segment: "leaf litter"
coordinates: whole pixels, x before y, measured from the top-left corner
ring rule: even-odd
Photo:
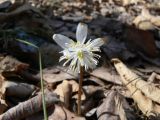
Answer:
[[[159,28],[159,17],[160,4],[158,0],[102,0],[66,0],[56,1],[44,0],[40,1],[32,0],[27,1],[9,0],[2,0],[0,3],[0,46],[0,119],[5,120],[18,120],[22,119],[27,120],[42,120],[43,118],[41,98],[40,93],[40,80],[38,67],[38,55],[37,51],[27,45],[23,45],[17,42],[16,39],[22,39],[36,44],[41,50],[43,62],[43,73],[45,84],[45,93],[49,120],[63,120],[65,119],[72,120],[130,120],[159,119],[160,109],[159,102],[160,86],[159,88],[160,73],[159,68],[160,64],[159,43],[160,39]],[[52,34],[57,33],[68,36],[75,40],[75,35],[76,27],[79,22],[84,22],[88,24],[89,28],[89,37],[93,39],[99,37],[103,37],[107,42],[101,47],[102,53],[102,57],[97,68],[92,71],[85,73],[82,93],[82,117],[76,115],[78,90],[78,76],[72,73],[67,71],[68,67],[62,67],[62,63],[58,62],[60,49],[56,43],[52,40]]]

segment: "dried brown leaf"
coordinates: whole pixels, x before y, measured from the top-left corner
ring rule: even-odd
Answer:
[[[2,120],[19,120],[27,117],[28,116],[33,114],[42,110],[42,98],[41,94],[39,95],[38,95],[26,101],[21,103],[10,109],[1,115],[0,118]],[[49,107],[53,105],[58,102],[59,102],[58,96],[55,94],[51,92],[47,92],[46,94],[45,92],[46,106]]]
[[[14,96],[21,98],[25,98],[31,95],[36,88],[35,86],[30,84],[17,82],[10,81],[6,81],[5,84],[6,91],[6,95],[11,97]]]
[[[157,50],[155,42],[155,40],[154,36],[152,32],[138,29],[132,26],[127,26],[124,34],[125,34],[124,40],[125,38],[125,43],[128,49],[134,51],[138,53],[144,58],[143,56],[145,55],[153,58],[156,57],[157,57]]]
[[[88,95],[86,100],[84,101],[83,102],[82,107],[81,105],[82,113],[82,114],[87,115],[88,113],[88,116],[90,112],[98,106],[100,100],[101,101],[105,96],[104,95],[104,91],[102,89],[98,89],[94,88],[96,89],[92,94]]]
[[[77,116],[73,113],[68,110],[64,107],[63,106],[53,105],[55,106],[50,106],[52,107],[48,108],[48,120],[87,120],[83,117],[81,117]],[[25,119],[28,120],[40,120],[44,119],[43,115],[42,113],[39,113],[35,114]]]
[[[154,86],[153,84],[149,84],[143,80],[137,75],[134,73],[128,68],[118,59],[112,59],[112,60],[114,63],[116,69],[120,75],[123,82],[127,88],[128,88],[132,95],[132,97],[137,104],[141,111],[148,116],[152,115],[152,113],[160,113],[160,106],[152,101],[155,101],[159,103],[159,93],[160,93],[159,89]]]
[[[72,98],[71,94],[72,96],[72,93],[78,92],[79,88],[79,87],[78,83],[72,80],[69,81],[65,80],[60,84],[58,85],[54,92],[58,94],[60,97],[60,99],[61,101],[67,103],[64,105],[69,106],[69,102],[71,101],[68,101]],[[84,100],[85,100],[86,97],[85,96],[83,92],[82,93],[81,99]],[[72,97],[77,99],[78,97],[78,95],[76,94]]]
[[[122,100],[121,100],[119,95],[116,91],[110,90],[112,91],[108,91],[106,95],[106,98],[104,99],[102,104],[98,107],[97,112],[98,120],[127,120],[126,115],[124,111],[124,109],[122,105]]]
[[[121,73],[118,74],[123,75],[123,79],[127,79],[128,82],[140,90],[148,97],[154,101],[160,103],[160,98],[159,100],[160,96],[160,89],[156,87],[155,86],[154,84],[150,83],[149,83],[145,81],[139,76],[137,75],[128,68],[121,62],[119,62],[119,66],[121,63]]]
[[[7,105],[5,101],[5,94],[6,90],[5,83],[5,79],[1,74],[0,77],[0,114],[1,114],[7,109]]]
[[[11,56],[7,56],[5,57],[1,60],[0,61],[0,72],[17,72],[18,73],[23,71],[27,69],[28,69],[29,65],[21,62]]]
[[[43,70],[43,77],[46,82],[50,83],[54,83],[62,81],[68,79],[75,79],[76,77],[70,73],[67,72],[66,68],[62,67],[55,66],[53,67],[47,68]],[[36,75],[39,76],[39,75],[40,74]]]
[[[144,2],[144,0],[114,0],[115,2],[116,3],[124,6],[132,4],[136,4],[140,2]]]
[[[85,118],[83,117],[79,117],[77,116],[73,113],[69,111],[65,108],[61,106],[56,106],[55,111],[53,113],[49,118],[51,120],[55,119],[58,120],[65,120],[63,119],[72,120],[85,120]]]
[[[120,77],[118,75],[114,74],[114,71],[112,71],[107,68],[104,67],[100,67],[96,69],[90,73],[91,75],[99,78],[109,82],[121,85],[122,84],[120,80]]]
[[[135,18],[133,22],[139,29],[146,30],[155,29],[156,27],[160,27],[160,16],[155,16],[150,14],[148,10],[149,9],[143,8],[141,14]]]
[[[64,80],[61,84],[57,86],[56,90],[54,92],[58,94],[60,96],[60,100],[65,103],[63,104],[68,108],[69,108],[70,102],[72,95],[71,97],[72,93],[72,85],[66,80]]]

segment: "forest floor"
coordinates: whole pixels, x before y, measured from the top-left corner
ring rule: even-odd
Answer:
[[[40,82],[39,57],[39,50],[42,56],[43,75],[43,79],[45,83],[45,91],[47,111],[49,120],[160,120],[160,32],[160,0],[25,0],[0,0],[0,120],[43,120],[43,113]],[[76,41],[76,32],[77,26],[80,22],[88,25],[88,35],[87,39],[103,38],[105,42],[101,47],[101,57],[98,64],[94,70],[85,71],[82,92],[82,116],[77,116],[77,103],[79,84],[79,75],[67,70],[69,65],[63,66],[63,62],[59,62],[62,49],[52,38],[54,34],[62,34]],[[30,45],[27,43],[31,43],[38,47],[38,49]],[[22,42],[26,40],[27,44]]]

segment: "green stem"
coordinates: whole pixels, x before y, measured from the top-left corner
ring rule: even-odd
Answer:
[[[38,48],[39,56],[39,64],[40,74],[41,84],[42,98],[43,110],[44,116],[44,120],[48,120],[47,113],[46,104],[44,90],[44,84],[43,77],[42,66],[41,53],[39,49]]]
[[[77,112],[80,117],[81,114],[81,101],[82,87],[83,77],[84,71],[84,67],[82,65],[80,68],[80,76],[79,85],[78,98],[78,108]]]
[[[39,63],[40,75],[41,85],[42,97],[42,101],[44,116],[44,120],[48,120],[47,113],[46,104],[44,90],[43,74],[42,69],[42,64],[41,53],[38,46],[34,45],[34,44],[24,40],[19,39],[15,39],[20,42],[31,46],[37,49],[39,54]]]

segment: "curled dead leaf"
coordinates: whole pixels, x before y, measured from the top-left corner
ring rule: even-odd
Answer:
[[[50,83],[54,83],[62,81],[68,79],[75,79],[76,77],[70,73],[67,72],[66,68],[57,66],[55,66],[53,67],[47,68],[43,70],[43,77],[46,82]],[[36,75],[39,76],[39,74]]]
[[[11,81],[6,81],[5,84],[6,91],[6,95],[12,97],[10,96],[15,96],[21,98],[25,98],[31,95],[36,88],[35,86],[30,84],[24,83],[15,82]]]
[[[114,75],[114,71],[112,71],[109,69],[104,67],[100,67],[96,69],[90,73],[91,75],[99,78],[112,83],[121,85],[122,84],[120,80],[119,79],[119,75],[118,77],[115,73]]]
[[[7,109],[7,105],[5,101],[5,94],[6,90],[5,83],[5,79],[1,74],[0,77],[0,114],[1,114]]]
[[[70,103],[70,101],[72,97],[77,99],[78,97],[78,96],[76,93],[73,97],[72,94],[73,93],[79,92],[78,91],[79,87],[78,83],[72,80],[68,81],[69,80],[63,80],[63,82],[57,86],[57,88],[53,91],[60,96],[60,99],[63,103],[64,101],[65,106],[68,107],[69,107]],[[85,100],[86,97],[85,96],[83,92],[82,91],[82,95],[81,99],[84,100]]]
[[[143,8],[141,14],[134,19],[133,24],[134,24],[140,29],[145,30],[149,30],[157,28],[155,27],[160,27],[160,16],[155,16],[150,14],[148,10],[149,9]]]
[[[119,95],[116,91],[112,90],[110,91],[108,91],[106,95],[106,98],[104,99],[102,104],[98,107],[97,112],[98,120],[127,120],[126,116],[126,112],[125,114],[124,109],[122,105],[122,100],[121,100]]]
[[[160,113],[160,108],[159,104],[158,104],[153,101],[160,102],[159,100],[160,96],[159,97],[160,91],[160,90],[153,85],[154,84],[149,84],[143,80],[142,80],[140,76],[139,76],[134,73],[128,68],[118,59],[114,58],[116,59],[112,59],[112,60],[117,71],[120,75],[123,83],[129,90],[130,91],[132,96],[131,96],[137,104],[139,108],[142,112],[148,116],[153,115],[153,113]]]
[[[69,108],[71,96],[72,96],[72,85],[66,80],[64,80],[61,84],[57,86],[56,90],[54,92],[58,94],[60,96],[60,100],[65,103],[63,104],[67,107],[65,108]]]
[[[158,57],[157,56],[157,48],[155,42],[154,34],[150,31],[142,30],[136,28],[132,26],[126,26],[124,34],[124,39],[126,46],[130,51],[134,51],[143,57],[144,55],[147,56],[154,58]]]
[[[64,107],[63,106],[55,105],[53,107],[52,105],[49,109],[48,107],[48,120],[87,120],[83,117],[80,117],[71,112]],[[44,119],[43,115],[40,111],[39,113],[37,113],[33,115],[26,118],[26,120],[40,120]]]
[[[23,71],[27,69],[28,69],[29,65],[21,62],[13,57],[11,56],[8,56],[4,57],[4,58],[0,60],[0,72],[17,72],[18,73]]]
[[[27,117],[28,116],[33,114],[34,113],[41,111],[43,107],[42,106],[42,98],[41,94],[38,95],[24,102],[19,103],[19,104],[12,108],[7,111],[0,116],[0,120],[20,120]],[[48,93],[45,93],[46,105],[48,107],[53,105],[58,102],[59,102],[58,96],[54,93],[50,92],[46,92]]]

